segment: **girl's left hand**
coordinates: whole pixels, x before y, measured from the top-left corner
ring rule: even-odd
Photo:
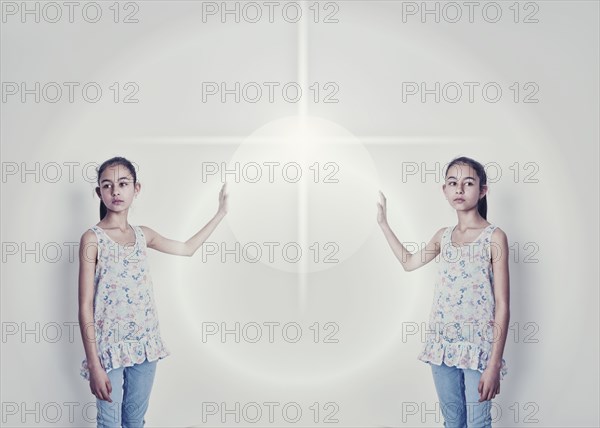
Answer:
[[[500,369],[497,369],[489,365],[483,372],[480,378],[478,389],[480,396],[479,402],[490,400],[492,400],[496,395],[500,393]]]
[[[220,191],[219,196],[219,202],[218,213],[225,215],[228,211],[228,195],[226,192],[226,187],[227,183],[224,183]]]

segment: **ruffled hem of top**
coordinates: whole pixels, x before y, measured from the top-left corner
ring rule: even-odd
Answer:
[[[98,356],[103,367],[107,373],[111,370],[122,367],[129,367],[143,362],[147,359],[149,361],[153,361],[164,358],[171,354],[160,337],[154,336],[138,342],[118,342],[104,347]],[[80,373],[86,380],[90,380],[89,369],[87,363],[87,359],[84,359],[81,364]]]
[[[449,366],[465,369],[477,370],[483,372],[486,368],[491,354],[478,345],[468,342],[428,342],[425,346],[422,352],[419,354],[418,359],[424,362],[440,365],[443,363]],[[508,371],[505,360],[502,359],[500,374],[502,380]]]

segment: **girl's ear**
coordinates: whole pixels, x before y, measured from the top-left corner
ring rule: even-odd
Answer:
[[[97,195],[101,198],[101,195],[100,188],[97,186],[95,189]]]
[[[487,185],[483,185],[480,192],[480,199],[487,195],[488,190],[489,190]]]
[[[141,190],[141,183],[138,181],[135,185],[135,193],[134,197],[138,197],[137,196]]]

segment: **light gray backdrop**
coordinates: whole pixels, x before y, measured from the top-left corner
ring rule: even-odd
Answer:
[[[6,426],[94,426],[95,400],[78,370],[84,354],[77,325],[77,244],[82,233],[98,221],[98,198],[94,196],[94,167],[111,156],[126,156],[138,165],[142,191],[131,208],[129,222],[148,226],[173,239],[186,240],[209,220],[217,208],[217,195],[224,178],[229,183],[230,212],[202,250],[189,259],[150,252],[151,269],[163,336],[173,354],[159,363],[146,426],[442,426],[430,369],[418,359],[436,277],[436,262],[410,274],[401,270],[376,223],[378,189],[388,196],[389,221],[403,243],[415,251],[441,227],[455,225],[458,218],[441,193],[443,165],[461,154],[485,163],[490,179],[488,220],[506,231],[511,248],[511,323],[505,353],[509,372],[493,407],[494,426],[598,426],[598,3],[593,1],[463,2],[338,1],[334,2],[101,2],[2,2],[2,368],[2,424]]]

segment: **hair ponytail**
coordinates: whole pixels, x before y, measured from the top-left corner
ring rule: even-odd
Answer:
[[[107,209],[105,205],[101,199],[100,201],[100,220],[102,220],[106,214],[107,213]]]
[[[479,200],[478,203],[478,211],[481,216],[485,219],[487,220],[487,195],[483,195],[485,196]]]
[[[484,166],[480,163],[470,158],[462,156],[464,157],[458,157],[452,160],[448,165],[445,175],[447,175],[448,171],[453,165],[458,164],[464,164],[470,166],[477,174],[479,178],[479,190],[481,191],[487,183],[487,177]],[[483,195],[485,196],[478,201],[478,211],[481,216],[482,217],[487,220],[487,195]]]
[[[97,170],[97,182],[100,187],[100,178],[104,170],[109,167],[119,165],[123,166],[128,169],[132,176],[133,177],[134,185],[137,183],[137,176],[135,168],[130,161],[123,157],[114,157],[103,162]],[[101,220],[105,217],[107,213],[107,208],[100,197],[100,208],[99,206],[100,220]]]

